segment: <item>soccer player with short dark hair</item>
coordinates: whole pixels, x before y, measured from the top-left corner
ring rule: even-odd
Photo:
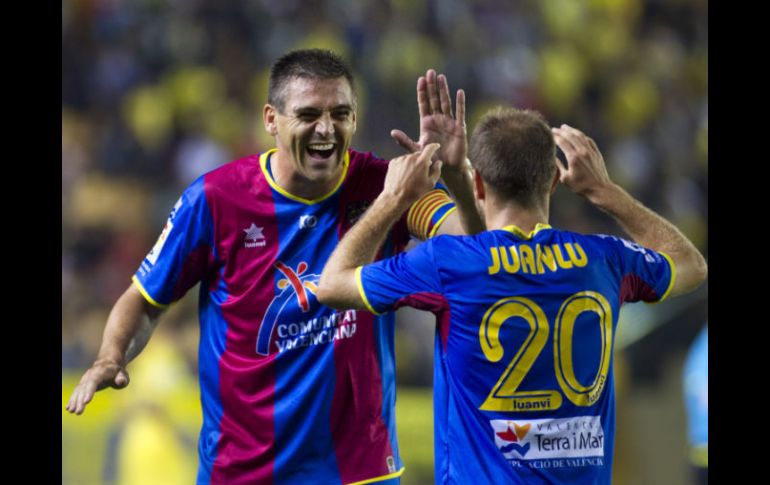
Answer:
[[[601,154],[592,139],[570,126],[550,129],[542,117],[534,112],[502,107],[485,115],[474,130],[470,150],[477,199],[486,221],[487,231],[473,236],[442,236],[429,240],[409,252],[369,265],[388,228],[412,202],[430,188],[439,175],[440,162],[431,162],[430,153],[413,154],[391,161],[384,189],[362,220],[343,238],[322,272],[318,295],[320,301],[337,308],[367,308],[376,314],[406,305],[443,313],[436,331],[434,385],[435,483],[610,484],[615,430],[613,364],[614,338],[620,307],[624,302],[655,302],[693,290],[706,279],[706,261],[690,241],[670,223],[647,208],[610,180]],[[608,235],[585,235],[552,228],[548,223],[550,195],[560,182],[614,218],[635,242]],[[568,159],[566,167],[555,157],[557,143]]]
[[[158,314],[200,281],[200,330],[199,365],[203,422],[199,440],[198,485],[398,483],[404,468],[398,449],[395,424],[394,316],[355,310],[338,312],[319,303],[316,297],[319,274],[332,250],[382,189],[388,161],[349,148],[357,123],[352,72],[339,57],[325,50],[305,50],[288,53],[272,66],[268,102],[263,109],[264,128],[276,139],[274,149],[231,162],[200,177],[186,189],[172,210],[162,234],[133,277],[133,283],[111,310],[97,359],[82,378],[66,408],[80,415],[97,390],[109,386],[120,388],[129,384],[125,366],[147,342]],[[430,70],[417,83],[421,131],[419,143],[411,140],[402,132],[391,133],[400,144],[416,150],[436,139],[446,147],[440,156],[454,162],[444,181],[456,201],[459,210],[441,187],[412,205],[409,221],[404,216],[388,234],[382,257],[402,252],[411,233],[423,238],[481,224],[473,205],[472,184],[468,168],[463,93],[457,92],[457,118],[452,114],[446,78]]]

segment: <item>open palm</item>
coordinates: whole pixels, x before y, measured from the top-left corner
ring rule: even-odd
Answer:
[[[443,170],[459,170],[464,167],[467,154],[467,133],[465,119],[465,95],[463,90],[457,90],[456,101],[457,110],[456,117],[453,113],[447,80],[444,75],[437,75],[433,69],[427,71],[426,75],[419,78],[417,84],[417,93],[420,121],[420,134],[419,141],[415,142],[400,130],[393,130],[391,134],[399,144],[411,152],[419,150],[431,143],[439,143],[441,146],[438,152],[434,155],[434,159],[440,159],[443,163]]]

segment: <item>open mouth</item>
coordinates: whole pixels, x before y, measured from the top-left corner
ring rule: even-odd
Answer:
[[[307,146],[307,152],[311,158],[316,159],[328,159],[334,153],[335,149],[335,145],[332,143],[317,143],[315,144],[311,144]]]

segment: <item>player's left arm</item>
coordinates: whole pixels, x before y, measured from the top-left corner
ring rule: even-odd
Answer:
[[[552,129],[556,142],[568,159],[567,165],[556,159],[560,180],[574,192],[584,197],[594,205],[612,216],[637,244],[667,255],[673,264],[671,270],[673,280],[667,296],[676,296],[692,291],[698,287],[707,278],[707,264],[704,257],[691,241],[672,223],[642,204],[610,179],[602,154],[592,139],[580,131],[567,125]]]
[[[416,205],[423,203],[421,207],[410,209],[410,218],[422,221],[431,226],[409,227],[413,234],[422,239],[441,234],[473,234],[483,231],[485,226],[474,199],[471,164],[467,157],[468,147],[465,117],[465,92],[461,89],[456,92],[456,116],[453,112],[448,83],[445,75],[437,73],[432,68],[417,81],[417,96],[420,121],[420,136],[418,142],[413,141],[401,130],[392,130],[391,135],[400,145],[412,153],[430,143],[439,143],[441,147],[433,158],[443,162],[441,177],[452,198],[445,196],[443,204],[454,202],[454,208],[445,214],[439,213],[437,219],[429,223],[431,209],[436,210],[440,201],[437,193],[428,194],[429,200],[425,203],[418,201]]]
[[[390,229],[412,203],[434,186],[440,174],[441,162],[432,162],[431,158],[438,148],[439,144],[429,144],[423,150],[396,158],[390,161],[382,192],[361,218],[345,235],[335,249],[327,262],[321,275],[316,296],[321,303],[339,309],[355,308],[360,309],[366,308],[365,302],[358,289],[356,272],[358,267],[373,261],[379,248],[383,243]]]

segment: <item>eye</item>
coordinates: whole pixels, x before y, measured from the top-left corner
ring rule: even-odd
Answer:
[[[345,120],[349,119],[351,115],[351,111],[346,109],[342,109],[340,110],[336,110],[332,112],[332,116],[336,119],[341,120]]]
[[[318,115],[316,113],[310,112],[302,112],[297,114],[297,118],[305,122],[310,122],[316,119]]]

